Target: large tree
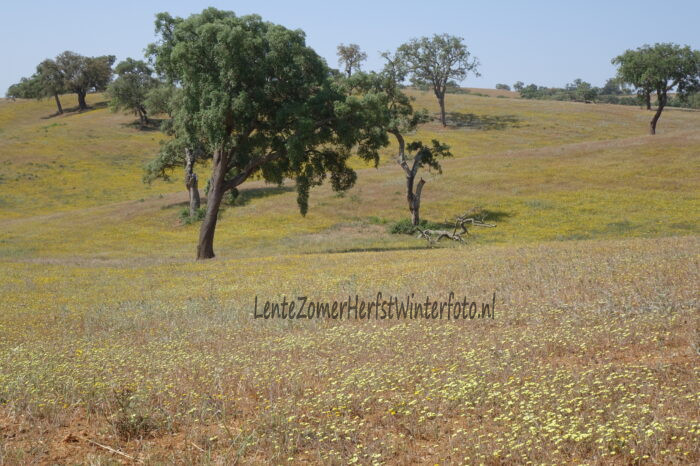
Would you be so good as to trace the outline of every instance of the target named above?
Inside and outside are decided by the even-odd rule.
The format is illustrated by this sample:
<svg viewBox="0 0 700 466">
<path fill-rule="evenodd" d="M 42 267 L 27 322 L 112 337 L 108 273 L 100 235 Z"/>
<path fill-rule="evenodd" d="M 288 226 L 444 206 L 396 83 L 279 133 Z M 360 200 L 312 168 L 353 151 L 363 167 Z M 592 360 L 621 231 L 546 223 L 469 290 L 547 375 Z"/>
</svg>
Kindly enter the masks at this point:
<svg viewBox="0 0 700 466">
<path fill-rule="evenodd" d="M 181 87 L 182 101 L 172 113 L 177 125 L 184 129 L 189 139 L 202 141 L 212 157 L 206 214 L 201 226 L 197 250 L 197 259 L 214 258 L 213 240 L 220 206 L 225 192 L 236 188 L 255 173 L 268 182 L 280 183 L 286 178 L 295 178 L 297 188 L 297 200 L 302 214 L 307 213 L 309 189 L 321 183 L 329 172 L 333 190 L 345 190 L 354 184 L 357 174 L 346 164 L 352 149 L 363 159 L 378 161 L 378 149 L 388 143 L 386 133 L 374 130 L 381 115 L 370 98 L 349 95 L 322 59 L 306 45 L 304 32 L 265 22 L 257 15 L 238 17 L 232 12 L 209 8 L 186 19 L 175 18 L 166 13 L 157 15 L 156 28 L 160 40 L 149 47 L 158 71 Z"/>
<path fill-rule="evenodd" d="M 682 46 L 671 43 L 658 43 L 652 46 L 645 45 L 634 50 L 629 50 L 613 59 L 612 63 L 618 65 L 618 75 L 621 80 L 634 86 L 647 100 L 647 106 L 650 107 L 650 97 L 651 91 L 656 92 L 657 109 L 650 122 L 650 134 L 655 134 L 657 124 L 662 112 L 668 101 L 668 93 L 674 89 L 682 97 L 700 89 L 700 51 L 693 50 L 688 46 Z"/>
<path fill-rule="evenodd" d="M 148 124 L 148 112 L 146 106 L 146 100 L 149 92 L 156 87 L 160 83 L 157 79 L 153 77 L 153 70 L 143 61 L 128 58 L 115 66 L 115 71 L 117 78 L 108 86 L 107 91 L 111 99 L 110 104 L 113 110 L 126 110 L 131 111 L 138 115 L 141 126 Z"/>
<path fill-rule="evenodd" d="M 395 137 L 398 147 L 396 161 L 405 173 L 406 179 L 406 197 L 413 225 L 418 226 L 420 222 L 420 208 L 422 189 L 426 182 L 421 177 L 416 185 L 416 178 L 421 168 L 428 167 L 441 172 L 439 158 L 452 156 L 448 146 L 432 139 L 431 145 L 427 145 L 420 141 L 414 141 L 407 144 L 404 135 L 415 131 L 420 124 L 430 120 L 425 110 L 415 111 L 412 105 L 412 99 L 402 91 L 401 84 L 405 79 L 407 70 L 403 63 L 395 57 L 386 52 L 383 56 L 387 61 L 386 65 L 381 73 L 358 74 L 350 78 L 351 87 L 366 95 L 374 94 L 376 100 L 382 103 L 382 107 L 385 114 L 380 129 Z"/>
<path fill-rule="evenodd" d="M 350 43 L 349 45 L 341 44 L 337 46 L 338 63 L 344 70 L 348 77 L 352 75 L 353 71 L 360 71 L 361 67 L 361 63 L 367 59 L 367 55 L 360 49 L 359 45 Z"/>
<path fill-rule="evenodd" d="M 86 57 L 70 51 L 65 51 L 56 57 L 56 62 L 64 78 L 64 82 L 67 90 L 77 94 L 79 107 L 82 110 L 87 109 L 86 97 L 87 93 L 94 91 L 104 91 L 110 82 L 112 77 L 112 66 L 116 58 L 112 55 L 95 57 Z"/>
<path fill-rule="evenodd" d="M 440 121 L 446 127 L 445 96 L 449 80 L 463 81 L 470 71 L 479 77 L 478 69 L 479 63 L 477 59 L 472 57 L 462 38 L 446 34 L 436 35 L 414 39 L 400 46 L 397 52 L 397 58 L 405 63 L 413 84 L 432 87 L 440 106 Z"/>
</svg>

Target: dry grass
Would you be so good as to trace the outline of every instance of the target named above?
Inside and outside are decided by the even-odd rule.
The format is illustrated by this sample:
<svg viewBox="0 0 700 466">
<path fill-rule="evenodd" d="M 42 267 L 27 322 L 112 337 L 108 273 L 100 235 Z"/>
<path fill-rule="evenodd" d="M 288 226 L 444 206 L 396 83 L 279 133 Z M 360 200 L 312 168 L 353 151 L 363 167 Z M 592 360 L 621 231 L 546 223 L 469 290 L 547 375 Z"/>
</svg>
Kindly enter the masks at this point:
<svg viewBox="0 0 700 466">
<path fill-rule="evenodd" d="M 123 125 L 131 120 L 103 109 L 46 120 L 51 102 L 0 102 L 0 162 L 2 166 L 0 228 L 0 464 L 143 462 L 147 464 L 299 463 L 607 464 L 700 463 L 700 321 L 697 312 L 700 139 L 697 112 L 665 112 L 657 137 L 642 136 L 648 114 L 635 108 L 459 95 L 448 97 L 448 111 L 474 114 L 483 122 L 499 122 L 499 116 L 515 115 L 519 123 L 499 129 L 426 125 L 415 137 L 438 137 L 452 143 L 456 158 L 445 161 L 443 176 L 427 175 L 423 216 L 438 221 L 478 204 L 494 213 L 499 227 L 478 233 L 467 246 L 446 245 L 431 250 L 414 237 L 387 234 L 387 224 L 405 217 L 402 174 L 386 153 L 380 169 L 362 168 L 357 186 L 340 198 L 325 187 L 314 191 L 308 218 L 296 214 L 294 193 L 248 183 L 248 203 L 225 209 L 216 237 L 217 260 L 192 263 L 197 225 L 181 226 L 176 218 L 184 198 L 180 183 L 142 186 L 139 167 L 157 148 L 158 133 L 142 133 Z M 450 291 L 481 303 L 496 293 L 496 318 L 458 321 L 401 321 L 253 320 L 254 298 L 275 300 L 305 295 L 315 300 L 339 300 L 354 294 L 370 300 L 377 294 L 445 299 Z M 428 94 L 416 94 L 419 105 L 436 106 Z M 17 176 L 37 172 L 39 179 Z"/>
</svg>

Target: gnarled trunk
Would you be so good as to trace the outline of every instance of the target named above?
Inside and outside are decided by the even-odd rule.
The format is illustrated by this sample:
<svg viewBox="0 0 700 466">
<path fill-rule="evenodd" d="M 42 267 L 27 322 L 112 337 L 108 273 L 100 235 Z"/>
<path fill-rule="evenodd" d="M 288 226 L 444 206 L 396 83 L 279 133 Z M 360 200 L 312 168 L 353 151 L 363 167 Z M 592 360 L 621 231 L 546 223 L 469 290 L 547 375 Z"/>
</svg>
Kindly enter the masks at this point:
<svg viewBox="0 0 700 466">
<path fill-rule="evenodd" d="M 440 119 L 443 126 L 444 127 L 446 127 L 446 120 L 445 99 L 445 92 L 437 92 L 436 90 L 436 96 L 437 96 L 440 108 Z"/>
<path fill-rule="evenodd" d="M 652 93 L 648 92 L 645 94 L 646 108 L 647 110 L 651 110 L 651 94 Z"/>
<path fill-rule="evenodd" d="M 79 109 L 82 110 L 86 110 L 88 107 L 86 101 L 86 93 L 84 92 L 78 92 L 77 95 L 78 95 L 78 99 Z"/>
<path fill-rule="evenodd" d="M 200 208 L 200 197 L 198 189 L 198 178 L 194 170 L 194 162 L 195 164 L 194 156 L 190 150 L 186 149 L 185 183 L 189 194 L 189 216 L 192 217 L 196 215 L 196 211 Z"/>
<path fill-rule="evenodd" d="M 420 180 L 414 191 L 414 185 L 415 179 L 419 165 L 419 160 L 414 160 L 413 168 L 409 168 L 405 156 L 405 142 L 403 137 L 399 131 L 391 131 L 396 138 L 399 146 L 397 161 L 404 170 L 406 175 L 407 201 L 412 220 L 412 225 L 417 226 L 420 222 L 420 201 L 422 189 L 425 183 L 423 179 Z"/>
<path fill-rule="evenodd" d="M 57 107 L 57 114 L 63 114 L 63 110 L 62 107 L 58 93 L 55 93 L 54 96 Z"/>
<path fill-rule="evenodd" d="M 667 98 L 666 92 L 657 92 L 657 109 L 650 123 L 650 135 L 656 135 L 656 129 L 657 123 L 666 104 Z"/>
<path fill-rule="evenodd" d="M 227 169 L 228 159 L 228 153 L 224 150 L 219 149 L 215 153 L 213 159 L 212 175 L 207 198 L 207 206 L 206 213 L 201 226 L 197 250 L 197 260 L 209 259 L 215 257 L 213 246 L 214 235 L 220 206 L 225 190 L 225 177 Z"/>
<path fill-rule="evenodd" d="M 142 127 L 148 124 L 149 122 L 145 108 L 142 106 L 138 108 L 138 114 L 140 122 L 140 124 Z"/>
</svg>

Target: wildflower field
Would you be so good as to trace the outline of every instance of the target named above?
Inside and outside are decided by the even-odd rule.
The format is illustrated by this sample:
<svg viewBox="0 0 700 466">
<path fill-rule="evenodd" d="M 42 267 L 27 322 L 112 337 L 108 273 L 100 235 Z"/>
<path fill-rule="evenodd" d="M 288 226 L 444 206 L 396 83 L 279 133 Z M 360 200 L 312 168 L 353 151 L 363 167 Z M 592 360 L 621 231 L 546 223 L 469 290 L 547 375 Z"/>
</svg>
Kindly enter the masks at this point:
<svg viewBox="0 0 700 466">
<path fill-rule="evenodd" d="M 245 184 L 235 204 L 225 206 L 216 234 L 216 259 L 197 264 L 193 259 L 199 224 L 183 224 L 178 217 L 188 198 L 179 172 L 169 182 L 142 183 L 143 165 L 156 154 L 162 133 L 134 128 L 133 116 L 110 113 L 99 93 L 88 96 L 91 111 L 51 117 L 52 101 L 0 100 L 0 464 L 232 464 L 237 463 L 412 464 L 692 464 L 700 461 L 700 112 L 668 109 L 655 136 L 645 136 L 649 112 L 635 107 L 517 99 L 508 93 L 473 93 L 447 96 L 453 125 L 425 124 L 414 137 L 448 142 L 455 157 L 443 161 L 443 174 L 424 172 L 422 216 L 438 223 L 480 205 L 498 227 L 475 231 L 464 245 L 442 242 L 429 249 L 423 239 L 388 232 L 392 224 L 407 217 L 403 173 L 387 147 L 377 169 L 356 161 L 357 186 L 340 196 L 325 186 L 312 190 L 308 216 L 299 216 L 292 182 L 279 187 L 255 181 Z M 379 294 L 445 301 L 450 293 L 478 303 L 496 303 L 489 317 L 449 319 L 379 319 L 376 313 L 362 319 L 255 319 L 255 303 L 303 297 L 321 303 L 356 297 L 370 301 Z M 411 90 L 418 106 L 438 111 L 433 95 Z M 200 178 L 207 179 L 207 167 L 198 167 Z"/>
</svg>

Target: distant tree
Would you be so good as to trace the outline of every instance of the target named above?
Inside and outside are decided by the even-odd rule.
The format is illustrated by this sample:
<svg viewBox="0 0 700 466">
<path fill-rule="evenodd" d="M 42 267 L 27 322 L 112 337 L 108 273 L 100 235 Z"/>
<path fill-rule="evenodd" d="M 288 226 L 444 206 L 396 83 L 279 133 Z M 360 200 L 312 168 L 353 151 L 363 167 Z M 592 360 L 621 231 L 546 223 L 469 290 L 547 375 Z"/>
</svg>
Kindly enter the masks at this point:
<svg viewBox="0 0 700 466">
<path fill-rule="evenodd" d="M 514 90 L 519 92 L 520 91 L 524 88 L 525 84 L 521 81 L 517 81 L 513 86 L 513 88 Z"/>
<path fill-rule="evenodd" d="M 388 143 L 386 135 L 375 129 L 380 113 L 371 98 L 349 95 L 321 58 L 305 44 L 304 33 L 266 22 L 256 15 L 238 17 L 232 12 L 209 8 L 184 20 L 162 13 L 157 16 L 156 29 L 160 41 L 148 47 L 154 58 L 157 71 L 181 87 L 181 102 L 172 113 L 177 126 L 183 128 L 188 141 L 204 141 L 206 153 L 212 156 L 206 214 L 201 225 L 197 251 L 197 259 L 214 258 L 213 241 L 220 205 L 225 193 L 236 188 L 255 173 L 268 182 L 279 183 L 290 177 L 296 179 L 297 199 L 302 216 L 307 213 L 310 187 L 321 184 L 329 172 L 333 190 L 346 190 L 354 184 L 357 174 L 346 164 L 353 148 L 361 159 L 378 161 L 378 149 Z"/>
<path fill-rule="evenodd" d="M 509 85 L 500 83 L 498 84 L 496 84 L 495 88 L 499 90 L 503 90 L 510 91 L 511 89 L 511 87 Z"/>
<path fill-rule="evenodd" d="M 440 106 L 440 121 L 446 127 L 445 102 L 445 96 L 448 80 L 453 79 L 460 81 L 464 80 L 470 71 L 479 77 L 477 70 L 479 63 L 476 58 L 470 58 L 471 54 L 464 43 L 462 38 L 445 34 L 429 37 L 424 37 L 417 39 L 413 39 L 399 47 L 396 55 L 397 59 L 403 63 L 414 84 L 429 84 L 432 88 Z"/>
<path fill-rule="evenodd" d="M 47 59 L 43 61 L 38 65 L 35 73 L 29 78 L 22 78 L 20 82 L 11 86 L 7 92 L 7 97 L 18 98 L 28 98 L 41 99 L 49 97 L 54 97 L 57 108 L 57 114 L 63 114 L 63 109 L 58 95 L 65 91 L 65 84 L 63 75 L 54 60 Z"/>
<path fill-rule="evenodd" d="M 110 105 L 113 111 L 124 110 L 131 111 L 138 115 L 141 126 L 148 124 L 148 114 L 146 106 L 147 93 L 159 84 L 158 80 L 153 77 L 153 70 L 143 61 L 127 58 L 116 66 L 115 71 L 117 78 L 107 87 L 107 92 L 110 97 Z"/>
<path fill-rule="evenodd" d="M 349 44 L 347 45 L 341 44 L 337 46 L 338 63 L 344 70 L 347 76 L 350 77 L 353 71 L 360 71 L 362 62 L 367 59 L 367 55 L 360 48 L 358 44 Z"/>
<path fill-rule="evenodd" d="M 77 94 L 79 107 L 82 110 L 87 109 L 86 96 L 88 92 L 95 91 L 104 91 L 107 87 L 111 80 L 112 74 L 112 66 L 115 60 L 115 56 L 86 57 L 69 51 L 65 51 L 56 58 L 56 62 L 64 78 L 66 90 Z"/>
<path fill-rule="evenodd" d="M 401 84 L 405 79 L 407 71 L 404 65 L 396 56 L 391 56 L 388 52 L 382 55 L 388 61 L 381 73 L 373 73 L 354 76 L 351 80 L 351 86 L 360 90 L 365 93 L 374 94 L 376 99 L 383 102 L 383 110 L 386 114 L 382 121 L 380 129 L 394 136 L 398 144 L 397 162 L 404 172 L 406 177 L 406 193 L 408 206 L 412 219 L 412 224 L 416 226 L 420 224 L 420 206 L 422 190 L 425 182 L 421 177 L 416 186 L 415 180 L 421 168 L 428 167 L 441 172 L 439 158 L 452 156 L 448 146 L 434 139 L 429 146 L 420 141 L 416 141 L 406 144 L 404 135 L 416 130 L 419 124 L 429 121 L 429 117 L 426 110 L 414 111 L 412 104 L 412 99 L 403 92 Z"/>
<path fill-rule="evenodd" d="M 6 92 L 6 97 L 13 99 L 20 98 L 25 99 L 36 98 L 38 91 L 37 92 L 38 81 L 35 75 L 29 78 L 24 77 L 17 83 L 11 85 Z"/>
<path fill-rule="evenodd" d="M 590 102 L 595 100 L 599 92 L 599 89 L 592 86 L 591 84 L 580 79 L 576 79 L 573 83 L 567 84 L 565 89 L 568 93 L 571 100 Z"/>
<path fill-rule="evenodd" d="M 162 83 L 155 86 L 146 93 L 145 105 L 146 109 L 149 114 L 165 114 L 172 118 L 174 101 L 177 92 L 177 88 L 174 85 Z"/>
<path fill-rule="evenodd" d="M 655 134 L 657 123 L 668 100 L 668 92 L 674 89 L 679 95 L 683 96 L 700 89 L 700 51 L 693 50 L 688 46 L 683 47 L 672 43 L 658 43 L 652 46 L 645 45 L 634 50 L 629 50 L 613 59 L 612 63 L 618 65 L 618 75 L 621 80 L 634 86 L 639 90 L 644 93 L 649 102 L 652 89 L 656 94 L 657 109 L 650 123 L 650 134 Z"/>
<path fill-rule="evenodd" d="M 63 114 L 63 109 L 58 95 L 66 91 L 65 78 L 58 65 L 55 60 L 46 59 L 37 66 L 37 71 L 36 75 L 39 82 L 39 97 L 53 97 L 57 107 L 57 114 Z"/>
<path fill-rule="evenodd" d="M 624 94 L 623 88 L 623 84 L 619 77 L 613 77 L 606 80 L 605 85 L 601 88 L 600 93 L 603 95 L 620 95 Z"/>
</svg>

